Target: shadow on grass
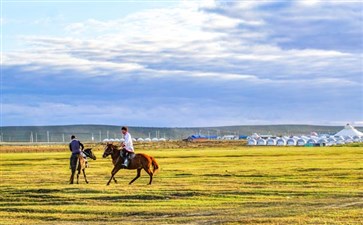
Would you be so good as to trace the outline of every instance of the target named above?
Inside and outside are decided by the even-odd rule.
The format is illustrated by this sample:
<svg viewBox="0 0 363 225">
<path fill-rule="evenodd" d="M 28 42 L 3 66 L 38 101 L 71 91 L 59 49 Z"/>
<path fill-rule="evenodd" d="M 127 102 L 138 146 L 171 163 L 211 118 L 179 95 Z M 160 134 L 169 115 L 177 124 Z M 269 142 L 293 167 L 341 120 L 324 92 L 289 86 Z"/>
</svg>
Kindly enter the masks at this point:
<svg viewBox="0 0 363 225">
<path fill-rule="evenodd" d="M 83 210 L 57 210 L 53 209 L 49 210 L 39 209 L 10 208 L 3 209 L 5 212 L 14 213 L 25 213 L 28 215 L 20 216 L 19 217 L 36 219 L 46 221 L 90 221 L 94 221 L 95 219 L 94 217 L 100 218 L 101 217 L 116 218 L 120 218 L 124 217 L 125 218 L 138 217 L 142 218 L 153 217 L 178 217 L 189 216 L 185 214 L 180 212 L 179 213 L 167 212 L 146 211 L 128 212 L 120 211 L 116 212 L 114 211 L 105 213 L 104 211 L 91 211 L 86 208 Z M 53 216 L 48 214 L 54 214 L 60 217 Z"/>
<path fill-rule="evenodd" d="M 138 200 L 142 201 L 149 200 L 147 201 L 158 200 L 166 200 L 180 198 L 189 198 L 199 196 L 205 196 L 206 194 L 194 191 L 179 191 L 181 192 L 176 192 L 166 193 L 163 195 L 158 194 L 150 195 L 120 195 L 104 196 L 90 197 L 86 199 L 101 201 L 133 201 Z"/>
</svg>

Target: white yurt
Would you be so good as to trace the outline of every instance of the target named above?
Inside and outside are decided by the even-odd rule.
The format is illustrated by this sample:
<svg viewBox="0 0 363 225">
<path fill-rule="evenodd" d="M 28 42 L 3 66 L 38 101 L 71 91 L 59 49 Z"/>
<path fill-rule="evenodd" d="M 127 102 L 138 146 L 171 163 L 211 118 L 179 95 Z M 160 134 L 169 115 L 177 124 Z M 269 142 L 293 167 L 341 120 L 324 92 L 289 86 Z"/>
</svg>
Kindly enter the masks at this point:
<svg viewBox="0 0 363 225">
<path fill-rule="evenodd" d="M 359 142 L 360 141 L 360 137 L 358 136 L 354 136 L 353 139 L 354 142 Z"/>
<path fill-rule="evenodd" d="M 160 138 L 159 141 L 166 141 L 166 139 L 164 138 Z"/>
<path fill-rule="evenodd" d="M 110 142 L 115 142 L 115 139 L 109 139 Z"/>
<path fill-rule="evenodd" d="M 278 140 L 277 138 L 276 145 L 279 146 L 285 146 L 286 144 L 286 140 L 283 138 L 279 138 Z"/>
<path fill-rule="evenodd" d="M 159 139 L 157 138 L 152 138 L 152 141 L 155 142 L 159 141 Z"/>
<path fill-rule="evenodd" d="M 276 139 L 269 138 L 266 142 L 266 145 L 271 146 L 275 146 L 276 144 Z"/>
<path fill-rule="evenodd" d="M 120 139 L 116 139 L 118 138 L 114 139 L 115 142 L 120 142 Z"/>
<path fill-rule="evenodd" d="M 335 141 L 340 141 L 344 140 L 344 137 L 342 136 L 335 136 L 333 137 L 337 140 Z"/>
<path fill-rule="evenodd" d="M 103 142 L 105 142 L 105 143 L 110 141 L 108 140 L 110 139 L 104 139 Z"/>
<path fill-rule="evenodd" d="M 301 138 L 297 140 L 297 145 L 300 146 L 304 146 L 307 142 L 307 140 L 303 138 Z"/>
<path fill-rule="evenodd" d="M 247 144 L 250 145 L 256 145 L 257 143 L 258 142 L 254 139 L 252 138 L 248 140 Z"/>
<path fill-rule="evenodd" d="M 346 136 L 352 136 L 350 137 L 357 136 L 362 137 L 363 135 L 363 133 L 354 128 L 352 125 L 348 124 L 344 127 L 345 128 L 334 135 L 337 136 L 341 136 L 345 137 Z"/>
<path fill-rule="evenodd" d="M 136 140 L 141 142 L 145 140 L 142 138 L 139 138 Z"/>
<path fill-rule="evenodd" d="M 354 138 L 351 136 L 344 136 L 344 140 L 352 140 Z"/>
<path fill-rule="evenodd" d="M 323 144 L 327 144 L 329 142 L 328 139 L 324 138 L 322 138 L 318 140 L 317 143 Z"/>
<path fill-rule="evenodd" d="M 257 145 L 263 146 L 266 145 L 266 140 L 261 138 L 262 139 L 257 140 Z"/>
<path fill-rule="evenodd" d="M 317 143 L 317 140 L 312 138 L 311 138 L 307 140 L 307 144 L 313 144 Z"/>
<path fill-rule="evenodd" d="M 253 138 L 251 139 L 257 139 L 261 137 L 256 133 L 255 133 L 249 137 Z"/>
<path fill-rule="evenodd" d="M 149 138 L 145 138 L 145 140 L 143 141 L 151 142 L 151 139 Z"/>
<path fill-rule="evenodd" d="M 329 142 L 335 142 L 338 140 L 334 137 L 330 137 L 326 140 Z"/>
<path fill-rule="evenodd" d="M 338 140 L 337 139 L 336 144 L 342 145 L 345 144 L 345 141 L 343 140 Z"/>
<path fill-rule="evenodd" d="M 289 138 L 288 140 L 287 138 L 286 144 L 289 146 L 296 146 L 297 144 L 297 140 L 294 138 Z"/>
</svg>

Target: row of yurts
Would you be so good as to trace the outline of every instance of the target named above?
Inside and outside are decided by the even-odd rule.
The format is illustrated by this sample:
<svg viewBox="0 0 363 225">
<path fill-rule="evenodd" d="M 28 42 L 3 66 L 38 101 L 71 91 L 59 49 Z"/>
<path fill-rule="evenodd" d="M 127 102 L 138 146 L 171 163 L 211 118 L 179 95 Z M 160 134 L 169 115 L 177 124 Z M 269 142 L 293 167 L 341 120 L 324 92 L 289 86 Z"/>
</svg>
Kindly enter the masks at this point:
<svg viewBox="0 0 363 225">
<path fill-rule="evenodd" d="M 138 139 L 132 138 L 133 141 L 144 142 L 151 142 L 166 141 L 166 139 L 164 138 L 137 138 Z M 104 139 L 103 141 L 104 143 L 111 142 L 123 142 L 126 140 L 122 138 L 121 139 L 117 139 L 117 138 L 115 139 Z"/>
<path fill-rule="evenodd" d="M 349 124 L 347 124 L 344 129 L 340 131 L 334 135 L 318 135 L 314 133 L 308 136 L 295 136 L 287 137 L 287 136 L 276 138 L 278 137 L 270 137 L 265 139 L 256 134 L 253 135 L 247 138 L 248 140 L 247 145 L 253 145 L 266 146 L 264 145 L 273 146 L 330 146 L 340 144 L 345 144 L 352 143 L 363 142 L 363 133 L 359 131 Z"/>
</svg>

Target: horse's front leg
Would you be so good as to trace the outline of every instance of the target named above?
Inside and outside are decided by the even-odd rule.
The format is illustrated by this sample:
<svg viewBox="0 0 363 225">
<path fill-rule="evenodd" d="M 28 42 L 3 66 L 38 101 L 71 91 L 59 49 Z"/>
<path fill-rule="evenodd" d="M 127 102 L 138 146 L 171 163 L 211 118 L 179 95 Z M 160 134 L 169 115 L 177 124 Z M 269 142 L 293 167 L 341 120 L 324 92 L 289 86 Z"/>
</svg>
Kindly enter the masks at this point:
<svg viewBox="0 0 363 225">
<path fill-rule="evenodd" d="M 116 181 L 115 177 L 113 177 L 114 182 L 117 184 L 117 179 Z"/>
<path fill-rule="evenodd" d="M 82 170 L 84 176 L 85 182 L 88 184 L 89 183 L 86 177 L 85 169 Z"/>
<path fill-rule="evenodd" d="M 77 184 L 79 184 L 79 180 L 80 170 L 78 170 L 77 177 Z"/>
<path fill-rule="evenodd" d="M 116 164 L 113 169 L 111 173 L 111 177 L 107 183 L 107 185 L 109 185 L 111 181 L 114 177 L 114 176 L 121 168 L 121 164 Z"/>
</svg>

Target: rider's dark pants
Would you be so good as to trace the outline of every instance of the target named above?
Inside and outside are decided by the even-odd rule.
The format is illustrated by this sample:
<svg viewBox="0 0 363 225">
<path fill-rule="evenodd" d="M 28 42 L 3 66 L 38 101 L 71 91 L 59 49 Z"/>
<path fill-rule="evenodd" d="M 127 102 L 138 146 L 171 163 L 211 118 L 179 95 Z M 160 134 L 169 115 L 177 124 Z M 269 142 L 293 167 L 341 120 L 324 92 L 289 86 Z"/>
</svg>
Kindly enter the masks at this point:
<svg viewBox="0 0 363 225">
<path fill-rule="evenodd" d="M 126 158 L 129 156 L 129 152 L 124 148 L 123 147 L 121 155 L 122 159 L 123 164 L 124 163 Z"/>
<path fill-rule="evenodd" d="M 135 153 L 127 151 L 125 148 L 123 148 L 121 154 L 122 159 L 123 157 L 123 162 L 126 158 L 127 157 L 133 156 L 131 155 Z"/>
<path fill-rule="evenodd" d="M 70 158 L 70 166 L 73 174 L 74 171 L 75 173 L 76 168 L 77 170 L 78 158 L 80 154 L 72 154 Z"/>
</svg>

